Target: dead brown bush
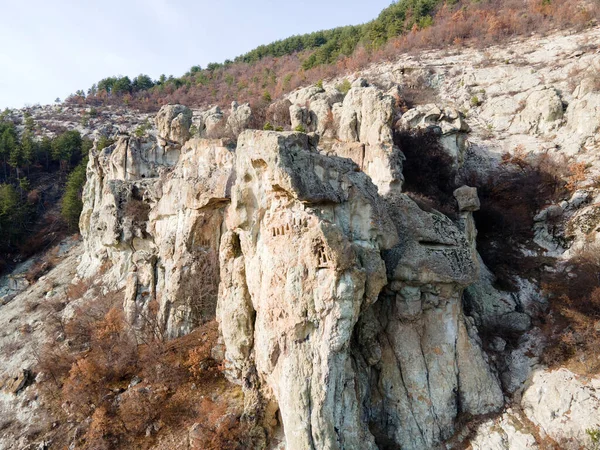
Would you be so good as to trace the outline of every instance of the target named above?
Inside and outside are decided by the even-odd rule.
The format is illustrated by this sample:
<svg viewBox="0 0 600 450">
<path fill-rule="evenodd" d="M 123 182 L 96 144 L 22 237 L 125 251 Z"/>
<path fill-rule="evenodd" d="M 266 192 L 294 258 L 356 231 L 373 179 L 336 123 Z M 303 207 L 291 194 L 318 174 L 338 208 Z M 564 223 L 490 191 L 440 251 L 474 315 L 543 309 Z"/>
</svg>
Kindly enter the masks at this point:
<svg viewBox="0 0 600 450">
<path fill-rule="evenodd" d="M 568 365 L 571 369 L 584 374 L 593 374 L 600 370 L 600 337 L 598 331 L 600 320 L 600 250 L 596 244 L 581 251 L 568 262 L 559 266 L 559 270 L 544 275 L 542 286 L 550 301 L 552 313 L 544 323 L 544 330 L 549 342 L 548 348 L 544 355 L 544 360 L 549 366 Z"/>
<path fill-rule="evenodd" d="M 568 194 L 564 165 L 558 160 L 547 155 L 527 156 L 524 147 L 519 147 L 511 154 L 505 154 L 499 171 L 489 174 L 485 179 L 475 174 L 464 174 L 466 184 L 477 187 L 482 208 L 474 214 L 478 231 L 477 240 L 477 247 L 484 261 L 496 275 L 499 288 L 510 291 L 516 289 L 515 277 L 539 278 L 544 267 L 551 262 L 544 258 L 524 255 L 523 249 L 536 250 L 537 246 L 533 241 L 533 218 L 542 208 L 558 201 Z"/>
<path fill-rule="evenodd" d="M 45 374 L 41 389 L 44 403 L 52 416 L 61 419 L 61 423 L 79 422 L 82 432 L 77 442 L 78 448 L 92 449 L 107 448 L 148 448 L 153 442 L 159 430 L 186 427 L 198 421 L 215 430 L 218 436 L 235 435 L 235 431 L 221 425 L 226 420 L 198 407 L 201 401 L 200 396 L 223 389 L 224 381 L 219 364 L 210 357 L 218 335 L 216 321 L 208 322 L 186 336 L 168 341 L 150 334 L 140 341 L 140 336 L 125 320 L 122 309 L 123 292 L 117 292 L 97 297 L 78 306 L 72 319 L 66 321 L 49 308 L 49 315 L 54 317 L 53 333 L 63 336 L 59 345 L 49 343 L 38 355 L 37 371 Z M 217 401 L 219 411 L 227 407 Z M 193 390 L 194 382 L 202 387 Z"/>
<path fill-rule="evenodd" d="M 291 126 L 291 120 L 290 113 L 289 109 L 291 105 L 291 101 L 284 99 L 279 101 L 275 102 L 268 106 L 266 113 L 265 122 L 271 123 L 276 130 L 279 126 L 285 130 L 289 130 Z"/>
<path fill-rule="evenodd" d="M 179 291 L 177 296 L 179 300 L 187 305 L 190 310 L 190 316 L 196 326 L 208 321 L 214 319 L 216 312 L 216 306 L 218 294 L 219 276 L 219 271 L 218 254 L 212 250 L 201 253 L 195 257 L 195 260 L 188 272 L 182 275 Z"/>
</svg>

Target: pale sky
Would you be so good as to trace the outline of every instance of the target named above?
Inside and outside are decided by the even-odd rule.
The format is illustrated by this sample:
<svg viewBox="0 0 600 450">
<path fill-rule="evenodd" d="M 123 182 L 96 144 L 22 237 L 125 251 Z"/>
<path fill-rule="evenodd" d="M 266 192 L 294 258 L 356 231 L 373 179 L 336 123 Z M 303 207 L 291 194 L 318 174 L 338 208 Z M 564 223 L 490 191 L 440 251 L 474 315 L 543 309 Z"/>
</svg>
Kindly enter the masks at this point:
<svg viewBox="0 0 600 450">
<path fill-rule="evenodd" d="M 196 63 L 204 67 L 210 62 L 224 62 L 263 44 L 294 35 L 345 25 L 363 23 L 376 17 L 382 9 L 390 4 L 392 0 L 311 0 L 300 2 L 265 0 L 222 0 L 216 1 L 164 0 L 0 0 L 0 108 L 52 103 L 57 96 L 62 99 L 79 89 L 87 90 L 92 84 L 105 77 L 115 75 L 136 76 L 143 72 L 156 79 L 162 74 L 180 76 Z"/>
</svg>

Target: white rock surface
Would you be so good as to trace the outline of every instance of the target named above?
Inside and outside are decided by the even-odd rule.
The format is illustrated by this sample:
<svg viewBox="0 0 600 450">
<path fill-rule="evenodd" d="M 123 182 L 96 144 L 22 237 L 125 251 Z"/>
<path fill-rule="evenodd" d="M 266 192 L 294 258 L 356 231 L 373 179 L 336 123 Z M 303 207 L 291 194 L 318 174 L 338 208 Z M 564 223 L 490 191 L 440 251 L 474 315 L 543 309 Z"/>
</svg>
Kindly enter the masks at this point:
<svg viewBox="0 0 600 450">
<path fill-rule="evenodd" d="M 600 427 L 600 379 L 580 377 L 563 368 L 556 370 L 537 370 L 531 378 L 530 384 L 523 394 L 521 404 L 526 415 L 533 423 L 539 427 L 541 433 L 550 437 L 566 450 L 574 450 L 584 447 L 593 448 L 593 444 L 586 430 L 597 431 Z"/>
</svg>

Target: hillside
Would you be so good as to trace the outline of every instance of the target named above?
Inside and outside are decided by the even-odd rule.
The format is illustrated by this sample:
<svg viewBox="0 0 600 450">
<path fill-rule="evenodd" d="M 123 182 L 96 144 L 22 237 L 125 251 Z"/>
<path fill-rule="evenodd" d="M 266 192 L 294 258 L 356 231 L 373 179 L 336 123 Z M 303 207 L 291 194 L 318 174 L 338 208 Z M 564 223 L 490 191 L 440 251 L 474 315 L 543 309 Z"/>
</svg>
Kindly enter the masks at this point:
<svg viewBox="0 0 600 450">
<path fill-rule="evenodd" d="M 16 190 L 26 172 L 32 186 L 62 186 L 69 179 L 79 179 L 73 198 L 80 200 L 79 236 L 50 240 L 32 259 L 23 253 L 17 266 L 0 284 L 0 448 L 275 449 L 595 449 L 600 437 L 600 338 L 599 232 L 600 29 L 593 23 L 595 3 L 582 7 L 573 4 L 505 2 L 448 5 L 416 2 L 391 6 L 373 23 L 285 40 L 249 53 L 230 63 L 185 74 L 191 86 L 80 96 L 64 104 L 10 111 L 3 116 L 3 133 L 15 139 L 0 172 L 4 185 Z M 219 86 L 216 78 L 276 67 L 284 61 L 298 63 L 298 87 L 275 90 L 280 78 L 250 90 Z M 303 62 L 351 29 L 357 44 L 352 56 L 302 69 Z M 372 45 L 366 36 L 382 22 L 389 24 L 388 44 Z M 174 99 L 187 94 L 189 103 L 136 109 Z M 38 140 L 31 160 L 24 159 L 29 133 Z M 40 205 L 26 199 L 34 189 L 23 185 L 19 198 L 23 204 Z M 205 87 L 190 80 L 213 74 Z M 55 214 L 63 206 L 55 192 L 52 202 Z M 476 41 L 498 40 L 482 48 L 472 44 Z M 408 8 L 421 8 L 417 21 Z M 201 97 L 210 86 L 213 97 Z"/>
<path fill-rule="evenodd" d="M 242 103 L 249 102 L 256 112 L 275 99 L 299 87 L 325 79 L 352 73 L 376 62 L 393 60 L 403 54 L 421 50 L 470 46 L 483 47 L 518 36 L 526 36 L 534 32 L 542 34 L 558 29 L 582 29 L 595 25 L 599 15 L 597 2 L 572 2 L 564 0 L 537 0 L 529 1 L 513 0 L 453 1 L 429 0 L 402 0 L 393 3 L 374 20 L 362 25 L 342 27 L 293 37 L 262 46 L 236 58 L 220 63 L 209 63 L 205 69 L 196 65 L 180 77 L 162 76 L 156 81 L 142 74 L 133 79 L 117 76 L 101 80 L 85 92 L 81 90 L 68 99 L 68 103 L 93 105 L 124 105 L 148 112 L 155 112 L 165 103 L 180 103 L 195 107 L 205 107 L 214 103 L 224 107 L 234 101 Z"/>
</svg>

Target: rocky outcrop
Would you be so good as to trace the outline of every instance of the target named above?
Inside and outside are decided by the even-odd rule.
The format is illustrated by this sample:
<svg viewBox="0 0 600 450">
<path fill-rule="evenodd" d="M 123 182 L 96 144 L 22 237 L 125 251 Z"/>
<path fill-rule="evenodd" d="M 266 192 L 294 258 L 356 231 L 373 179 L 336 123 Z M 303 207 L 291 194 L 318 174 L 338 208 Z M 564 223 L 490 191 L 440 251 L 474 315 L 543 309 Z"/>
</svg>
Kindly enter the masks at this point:
<svg viewBox="0 0 600 450">
<path fill-rule="evenodd" d="M 231 103 L 231 108 L 229 116 L 227 120 L 226 127 L 230 133 L 236 136 L 240 134 L 244 130 L 248 127 L 252 114 L 251 108 L 248 103 L 240 105 L 235 101 Z"/>
<path fill-rule="evenodd" d="M 198 137 L 208 138 L 212 137 L 218 132 L 219 128 L 223 128 L 226 124 L 223 112 L 219 106 L 215 106 L 205 111 L 200 111 L 195 117 L 193 123 L 197 130 Z"/>
<path fill-rule="evenodd" d="M 541 449 L 550 447 L 571 450 L 583 448 L 595 448 L 598 443 L 591 438 L 597 436 L 599 428 L 598 415 L 600 400 L 598 396 L 600 381 L 596 378 L 589 378 L 578 376 L 566 369 L 548 370 L 538 368 L 530 379 L 519 404 L 514 408 L 510 408 L 501 415 L 486 421 L 478 427 L 471 442 L 473 448 L 479 450 L 495 449 L 500 450 L 525 449 Z"/>
<path fill-rule="evenodd" d="M 550 371 L 538 370 L 531 379 L 531 384 L 524 392 L 521 403 L 524 411 L 527 416 L 540 430 L 543 435 L 548 436 L 566 450 L 581 448 L 582 442 L 589 446 L 593 445 L 590 433 L 598 433 L 600 426 L 598 422 L 598 415 L 600 411 L 600 380 L 580 377 L 565 369 Z"/>
<path fill-rule="evenodd" d="M 341 104 L 334 105 L 333 110 L 334 121 L 338 126 L 337 136 L 340 142 L 333 146 L 333 151 L 338 155 L 351 158 L 374 182 L 379 187 L 379 194 L 400 193 L 404 179 L 402 175 L 402 155 L 399 149 L 394 145 L 392 125 L 395 99 L 373 86 L 369 86 L 365 79 L 358 79 L 352 85 Z"/>
<path fill-rule="evenodd" d="M 330 448 L 375 448 L 373 439 L 361 420 L 358 401 L 352 387 L 353 373 L 349 350 L 351 335 L 361 311 L 374 302 L 386 281 L 384 264 L 379 252 L 393 245 L 397 239 L 390 220 L 377 196 L 375 186 L 349 160 L 326 157 L 311 149 L 306 135 L 246 132 L 239 139 L 236 163 L 236 182 L 232 189 L 232 203 L 227 216 L 228 234 L 221 247 L 222 280 L 218 315 L 227 349 L 227 368 L 243 380 L 250 380 L 254 371 L 272 394 L 268 398 L 279 406 L 289 449 Z"/>
<path fill-rule="evenodd" d="M 149 320 L 152 300 L 158 302 L 158 319 L 167 336 L 176 336 L 188 333 L 201 321 L 214 315 L 216 296 L 216 281 L 213 292 L 194 292 L 206 276 L 218 277 L 218 269 L 212 269 L 216 264 L 224 208 L 228 201 L 228 182 L 233 164 L 233 153 L 219 140 L 190 139 L 180 149 L 167 151 L 156 142 L 141 142 L 135 138 L 123 137 L 117 143 L 98 152 L 92 151 L 88 165 L 88 180 L 83 195 L 84 208 L 80 220 L 80 229 L 85 242 L 86 251 L 79 269 L 80 276 L 89 277 L 96 273 L 102 265 L 110 265 L 112 269 L 104 276 L 108 286 L 125 288 L 126 296 L 124 307 L 129 321 L 140 327 Z"/>
<path fill-rule="evenodd" d="M 158 135 L 164 141 L 163 145 L 170 142 L 182 145 L 190 136 L 189 130 L 192 123 L 192 113 L 190 109 L 182 105 L 166 105 L 157 113 L 156 120 Z"/>
<path fill-rule="evenodd" d="M 320 89 L 309 94 L 324 101 L 340 122 L 339 139 L 319 144 L 318 134 L 245 131 L 240 135 L 235 152 L 221 141 L 194 137 L 182 143 L 181 118 L 188 115 L 169 105 L 157 117 L 158 141 L 121 137 L 115 145 L 91 153 L 81 226 L 87 250 L 80 266 L 80 275 L 90 275 L 109 260 L 111 265 L 104 282 L 125 289 L 124 307 L 127 319 L 139 330 L 154 319 L 167 336 L 181 336 L 215 313 L 216 292 L 205 292 L 207 278 L 220 281 L 216 312 L 225 348 L 224 363 L 230 380 L 241 383 L 245 393 L 247 416 L 266 430 L 268 436 L 283 435 L 288 449 L 333 448 L 380 448 L 390 442 L 407 449 L 429 449 L 453 434 L 458 413 L 481 414 L 496 410 L 504 402 L 499 383 L 482 350 L 473 320 L 464 315 L 461 301 L 463 290 L 479 276 L 472 213 L 479 206 L 475 189 L 465 187 L 456 191 L 461 213 L 456 224 L 440 213 L 424 211 L 400 190 L 402 154 L 392 140 L 393 98 L 359 79 L 341 103 L 330 104 Z M 234 104 L 226 126 L 245 126 L 251 114 L 247 106 Z M 207 119 L 221 115 L 216 110 L 206 112 L 200 135 L 207 134 Z"/>
<path fill-rule="evenodd" d="M 221 278 L 218 315 L 227 352 L 225 362 L 230 377 L 242 383 L 249 398 L 262 399 L 264 412 L 280 411 L 287 449 L 332 448 L 377 448 L 387 441 L 408 449 L 427 449 L 453 434 L 455 418 L 460 411 L 479 415 L 499 408 L 504 400 L 497 379 L 490 369 L 480 347 L 474 326 L 463 316 L 460 301 L 462 289 L 477 276 L 476 261 L 464 234 L 445 215 L 424 212 L 405 195 L 380 198 L 373 183 L 349 160 L 318 153 L 304 134 L 247 132 L 240 137 L 236 161 L 236 179 L 226 220 L 228 230 L 221 244 Z M 276 423 L 272 417 L 265 417 L 265 423 Z"/>
<path fill-rule="evenodd" d="M 394 97 L 367 83 L 365 79 L 357 79 L 344 97 L 336 88 L 328 87 L 324 89 L 314 86 L 296 91 L 289 95 L 291 123 L 293 129 L 300 125 L 306 131 L 316 132 L 321 138 L 321 147 L 332 154 L 352 159 L 372 180 L 382 195 L 391 192 L 400 193 L 402 186 L 402 152 L 394 145 L 392 125 L 394 112 Z"/>
<path fill-rule="evenodd" d="M 287 99 L 290 103 L 289 109 L 291 121 L 291 128 L 296 129 L 300 127 L 309 132 L 316 132 L 320 135 L 330 137 L 334 135 L 335 129 L 335 125 L 333 120 L 332 109 L 334 105 L 342 101 L 344 97 L 336 88 L 330 87 L 324 88 L 316 86 L 311 86 L 306 88 L 300 89 L 290 94 Z"/>
<path fill-rule="evenodd" d="M 417 130 L 424 130 L 431 131 L 439 135 L 442 146 L 453 160 L 457 169 L 463 166 L 465 155 L 468 147 L 467 134 L 470 130 L 463 114 L 454 108 L 440 108 L 434 104 L 428 104 L 418 106 L 405 112 L 394 126 L 400 131 L 409 132 Z"/>
</svg>

